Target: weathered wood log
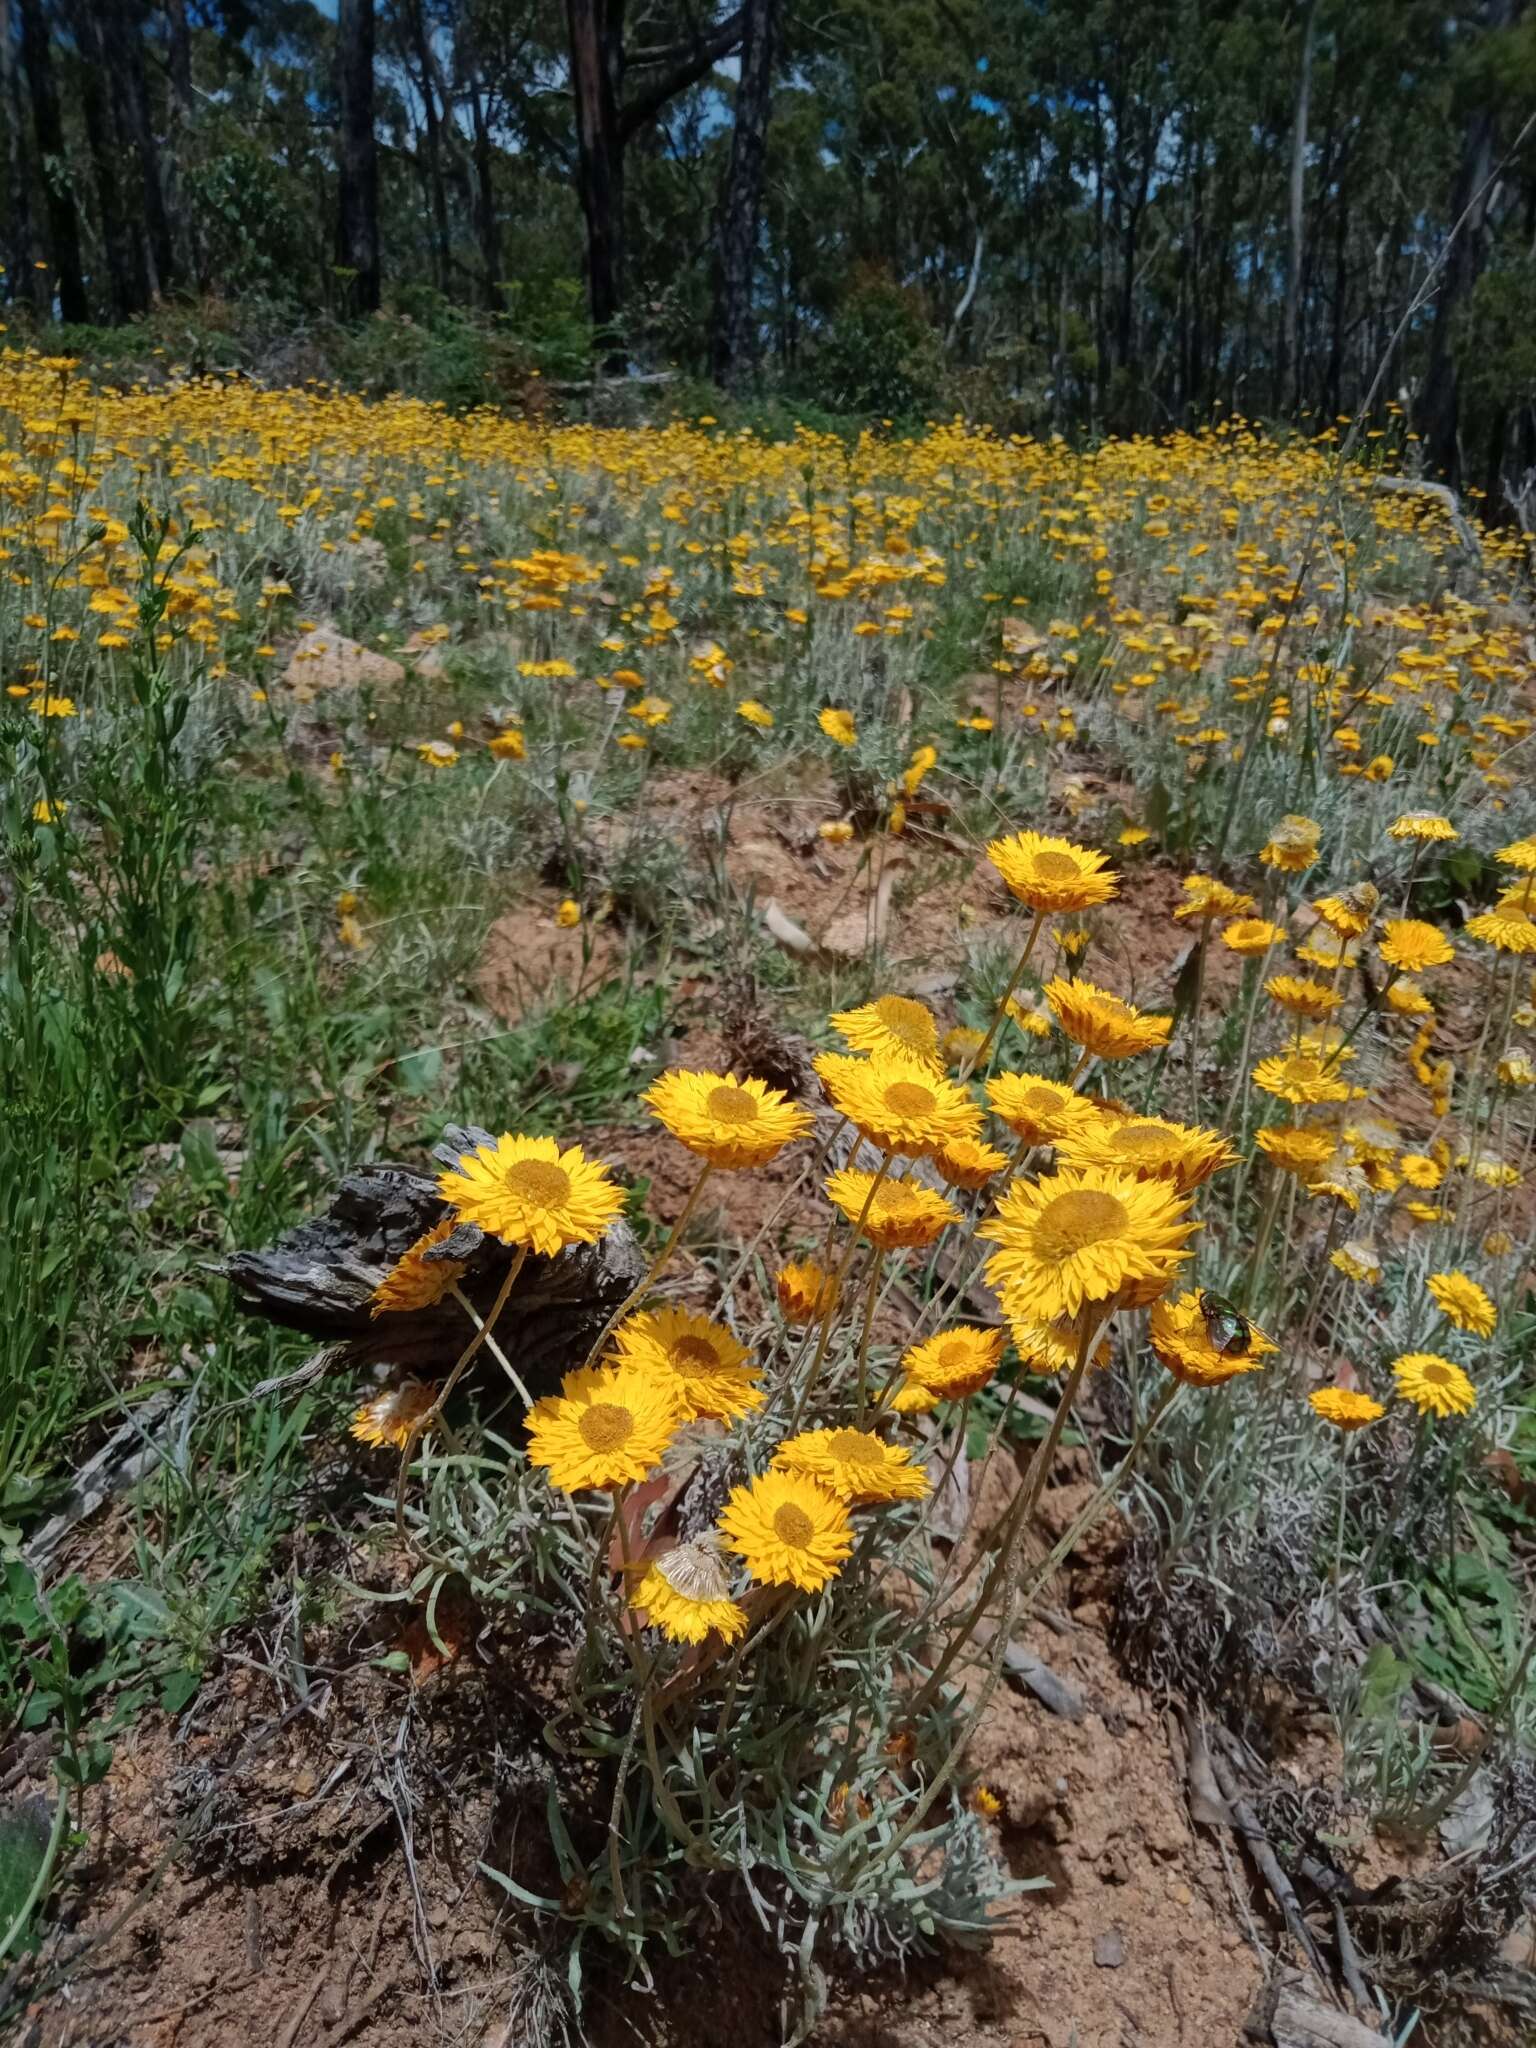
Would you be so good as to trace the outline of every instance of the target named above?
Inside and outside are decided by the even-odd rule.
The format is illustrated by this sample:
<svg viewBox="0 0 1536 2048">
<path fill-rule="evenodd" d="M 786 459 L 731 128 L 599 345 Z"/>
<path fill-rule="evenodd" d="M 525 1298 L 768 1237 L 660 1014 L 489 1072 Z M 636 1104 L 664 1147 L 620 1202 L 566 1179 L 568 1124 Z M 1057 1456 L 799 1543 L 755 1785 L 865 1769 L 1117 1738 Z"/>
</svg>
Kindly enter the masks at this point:
<svg viewBox="0 0 1536 2048">
<path fill-rule="evenodd" d="M 268 1249 L 235 1253 L 223 1267 L 241 1310 L 331 1344 L 338 1366 L 388 1363 L 431 1378 L 449 1370 L 471 1331 L 464 1309 L 450 1297 L 432 1307 L 373 1315 L 372 1292 L 404 1252 L 448 1213 L 434 1179 L 399 1164 L 366 1165 L 342 1181 L 327 1211 L 292 1229 Z M 572 1245 L 552 1259 L 530 1254 L 497 1324 L 498 1340 L 532 1392 L 552 1391 L 560 1374 L 582 1360 L 607 1317 L 641 1278 L 646 1264 L 631 1229 L 619 1222 L 595 1245 Z M 457 1259 L 466 1265 L 458 1286 L 482 1315 L 488 1311 L 514 1255 L 506 1245 L 462 1223 L 428 1258 Z M 450 1126 L 433 1157 L 452 1167 L 466 1150 L 495 1141 L 485 1131 Z"/>
</svg>

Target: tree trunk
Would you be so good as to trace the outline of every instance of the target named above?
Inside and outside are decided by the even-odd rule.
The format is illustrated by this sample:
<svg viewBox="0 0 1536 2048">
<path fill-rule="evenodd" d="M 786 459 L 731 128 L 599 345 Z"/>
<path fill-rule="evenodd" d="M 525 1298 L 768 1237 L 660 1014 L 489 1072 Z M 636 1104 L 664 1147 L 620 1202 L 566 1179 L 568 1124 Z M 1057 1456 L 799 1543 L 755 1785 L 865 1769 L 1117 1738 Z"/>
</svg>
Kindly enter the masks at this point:
<svg viewBox="0 0 1536 2048">
<path fill-rule="evenodd" d="M 26 71 L 47 212 L 53 271 L 60 317 L 68 323 L 85 323 L 90 316 L 82 275 L 79 226 L 53 73 L 49 23 L 44 0 L 18 0 L 22 56 Z"/>
<path fill-rule="evenodd" d="M 715 287 L 711 339 L 711 371 L 726 389 L 737 389 L 754 366 L 756 354 L 752 300 L 777 37 L 780 0 L 746 0 L 740 78 L 736 96 L 731 158 L 717 229 Z"/>
<path fill-rule="evenodd" d="M 1289 177 L 1288 256 L 1282 339 L 1282 355 L 1276 393 L 1279 410 L 1299 408 L 1302 385 L 1302 367 L 1300 359 L 1300 317 L 1304 260 L 1305 186 L 1316 0 L 1303 0 L 1300 21 L 1301 45 L 1293 118 Z"/>
<path fill-rule="evenodd" d="M 502 309 L 502 251 L 493 180 L 493 157 L 483 80 L 477 61 L 469 71 L 469 92 L 474 144 L 474 221 L 481 262 L 481 287 L 484 306 L 493 311 Z"/>
<path fill-rule="evenodd" d="M 92 0 L 71 0 L 71 21 L 79 57 L 80 107 L 92 161 L 112 318 L 120 322 L 146 309 L 147 285 L 137 241 L 124 210 L 121 171 L 122 148 L 104 85 L 110 75 L 99 14 Z"/>
<path fill-rule="evenodd" d="M 206 253 L 201 227 L 186 205 L 183 179 L 194 122 L 191 43 L 185 0 L 164 0 L 168 39 L 170 108 L 164 184 L 165 201 L 178 275 L 193 280 L 199 290 L 205 288 Z"/>
<path fill-rule="evenodd" d="M 412 0 L 407 12 L 409 32 L 419 70 L 418 85 L 423 102 L 429 216 L 431 224 L 435 281 L 445 295 L 450 289 L 450 234 L 442 154 L 441 124 L 433 78 L 433 66 L 422 0 Z"/>
<path fill-rule="evenodd" d="M 123 146 L 131 151 L 138 168 L 144 268 L 150 297 L 172 288 L 176 281 L 176 264 L 162 182 L 158 146 L 151 117 L 143 51 L 143 24 L 137 0 L 115 0 L 103 7 L 98 0 L 87 0 L 100 19 L 103 44 L 110 69 L 118 132 Z"/>
<path fill-rule="evenodd" d="M 586 226 L 588 295 L 591 320 L 602 341 L 610 340 L 622 302 L 623 250 L 623 149 L 619 131 L 616 67 L 622 44 L 622 0 L 567 0 L 572 88 L 575 102 L 578 155 L 578 191 Z"/>
<path fill-rule="evenodd" d="M 339 266 L 353 273 L 352 298 L 354 311 L 373 312 L 380 305 L 380 258 L 378 216 L 378 165 L 374 118 L 375 0 L 340 0 L 337 19 L 337 66 L 338 112 L 337 145 L 338 195 L 336 259 Z"/>
<path fill-rule="evenodd" d="M 35 180 L 30 130 L 12 33 L 10 0 L 0 0 L 0 114 L 5 130 L 4 234 L 3 250 L 14 300 L 26 300 L 40 316 L 45 311 L 42 274 L 34 268 L 38 256 L 31 203 Z"/>
<path fill-rule="evenodd" d="M 1481 265 L 1486 193 L 1493 157 L 1495 112 L 1486 95 L 1469 115 L 1449 211 L 1448 227 L 1457 230 L 1441 272 L 1432 328 L 1421 418 L 1428 462 L 1454 483 L 1459 477 L 1459 390 L 1452 343 L 1456 317 L 1477 279 Z M 1485 0 L 1484 34 L 1505 28 L 1512 17 L 1512 0 Z"/>
</svg>

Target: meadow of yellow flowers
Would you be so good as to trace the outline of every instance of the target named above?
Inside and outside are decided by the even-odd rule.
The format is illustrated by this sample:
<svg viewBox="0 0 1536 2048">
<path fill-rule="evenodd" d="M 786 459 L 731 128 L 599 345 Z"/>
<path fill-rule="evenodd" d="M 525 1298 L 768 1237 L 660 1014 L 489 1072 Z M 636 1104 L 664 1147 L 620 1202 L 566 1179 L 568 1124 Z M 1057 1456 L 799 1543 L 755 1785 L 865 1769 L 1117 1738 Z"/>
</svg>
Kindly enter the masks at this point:
<svg viewBox="0 0 1536 2048">
<path fill-rule="evenodd" d="M 912 439 L 803 433 L 779 444 L 703 422 L 622 431 L 176 377 L 156 389 L 91 387 L 66 360 L 0 356 L 0 671 L 7 694 L 8 825 L 31 958 L 52 944 L 90 1006 L 128 1002 L 157 1046 L 225 967 L 210 909 L 177 899 L 191 935 L 168 950 L 136 923 L 100 764 L 142 744 L 146 797 L 241 784 L 240 819 L 176 857 L 211 901 L 258 883 L 261 820 L 333 894 L 318 952 L 277 956 L 340 1011 L 353 977 L 414 974 L 425 1032 L 450 1014 L 420 934 L 469 874 L 547 894 L 550 924 L 578 935 L 625 920 L 600 825 L 645 814 L 667 774 L 708 768 L 723 792 L 780 775 L 825 798 L 816 840 L 869 895 L 870 945 L 831 966 L 747 922 L 760 998 L 814 1049 L 798 1090 L 736 1065 L 656 1061 L 607 1106 L 689 1156 L 686 1200 L 648 1226 L 644 1277 L 554 1393 L 529 1391 L 507 1307 L 535 1264 L 636 1222 L 635 1203 L 576 1119 L 503 1096 L 471 1107 L 504 1130 L 441 1172 L 441 1217 L 376 1282 L 377 1357 L 394 1314 L 455 1303 L 463 1349 L 441 1377 L 400 1366 L 347 1391 L 362 1494 L 390 1471 L 376 1537 L 401 1584 L 429 1600 L 463 1585 L 483 1611 L 544 1614 L 564 1650 L 548 1705 L 555 1751 L 588 1759 L 585 1814 L 553 1819 L 566 1892 L 490 1868 L 517 1910 L 642 1951 L 687 1939 L 718 1876 L 772 1896 L 812 2025 L 826 1993 L 816 1958 L 984 1935 L 990 1906 L 1018 1888 L 998 1859 L 999 1806 L 966 1760 L 1015 1636 L 1085 1532 L 1118 1508 L 1142 1545 L 1125 1632 L 1141 1676 L 1212 1706 L 1234 1676 L 1310 1684 L 1335 1714 L 1351 1796 L 1405 1807 L 1446 1790 L 1429 1765 L 1390 1779 L 1358 1674 L 1378 1643 L 1431 1645 L 1437 1683 L 1482 1713 L 1488 1756 L 1527 1737 L 1529 1627 L 1493 1644 L 1467 1606 L 1466 1555 L 1519 1580 L 1506 1512 L 1532 1461 L 1531 1157 L 1536 1141 L 1536 716 L 1525 537 L 1470 529 L 1395 473 L 1412 451 L 1392 417 L 1344 461 L 1337 434 L 1277 439 L 1246 422 L 1084 450 L 941 424 Z M 892 856 L 984 893 L 989 919 L 956 918 L 963 964 L 929 987 L 873 910 Z M 723 1183 L 773 1168 L 784 1191 L 750 1242 L 714 1262 L 689 1248 Z M 947 1517 L 958 1471 L 985 1458 L 1011 1475 L 1000 1513 L 961 1542 Z M 1069 1454 L 1089 1497 L 1054 1540 L 1038 1515 Z M 347 1105 L 359 1157 L 374 1080 L 327 1070 L 312 1092 Z M 381 837 L 401 864 L 430 844 L 438 880 L 375 885 Z M 463 1291 L 467 1242 L 502 1248 L 490 1305 Z M 35 981 L 12 969 L 17 1017 L 41 1015 Z"/>
</svg>

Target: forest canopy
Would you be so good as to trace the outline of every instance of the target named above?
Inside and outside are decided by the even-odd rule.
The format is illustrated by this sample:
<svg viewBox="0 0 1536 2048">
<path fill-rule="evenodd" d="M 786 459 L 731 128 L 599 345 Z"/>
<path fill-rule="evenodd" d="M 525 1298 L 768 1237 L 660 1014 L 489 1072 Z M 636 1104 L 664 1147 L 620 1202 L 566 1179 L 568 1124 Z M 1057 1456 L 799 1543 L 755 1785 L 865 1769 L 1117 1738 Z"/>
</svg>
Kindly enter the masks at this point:
<svg viewBox="0 0 1536 2048">
<path fill-rule="evenodd" d="M 415 390 L 455 405 L 527 401 L 531 383 L 579 384 L 593 368 L 697 377 L 825 412 L 904 420 L 961 413 L 1019 431 L 1160 432 L 1223 410 L 1323 430 L 1367 401 L 1405 414 L 1428 469 L 1487 493 L 1492 513 L 1519 508 L 1536 456 L 1536 13 L 1517 0 L 849 0 L 831 8 L 752 0 L 730 9 L 674 0 L 163 0 L 0 0 L 0 82 L 6 134 L 0 219 L 12 340 L 61 325 L 64 345 L 141 372 L 162 360 Z"/>
</svg>

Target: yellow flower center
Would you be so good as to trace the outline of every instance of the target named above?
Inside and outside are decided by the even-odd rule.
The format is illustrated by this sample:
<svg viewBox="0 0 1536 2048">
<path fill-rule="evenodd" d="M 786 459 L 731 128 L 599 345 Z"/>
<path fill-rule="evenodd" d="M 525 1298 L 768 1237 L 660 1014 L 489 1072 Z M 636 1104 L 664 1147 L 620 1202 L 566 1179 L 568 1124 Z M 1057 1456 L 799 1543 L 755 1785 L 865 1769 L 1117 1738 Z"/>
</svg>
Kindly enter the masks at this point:
<svg viewBox="0 0 1536 2048">
<path fill-rule="evenodd" d="M 1021 1101 L 1024 1108 L 1044 1116 L 1061 1108 L 1062 1098 L 1055 1090 L 1043 1084 L 1030 1087 L 1022 1092 Z"/>
<path fill-rule="evenodd" d="M 1047 880 L 1060 880 L 1075 879 L 1079 873 L 1078 863 L 1070 854 L 1048 849 L 1035 854 L 1033 864 L 1036 875 Z"/>
<path fill-rule="evenodd" d="M 932 1018 L 922 1004 L 914 1000 L 893 995 L 878 998 L 875 1007 L 881 1022 L 890 1033 L 913 1051 L 925 1053 L 931 1049 L 933 1038 Z"/>
<path fill-rule="evenodd" d="M 795 1503 L 785 1503 L 776 1510 L 773 1517 L 774 1532 L 782 1543 L 797 1550 L 806 1548 L 814 1535 L 814 1525 L 808 1514 Z"/>
<path fill-rule="evenodd" d="M 883 1447 L 879 1440 L 864 1432 L 849 1427 L 834 1431 L 827 1443 L 828 1454 L 839 1462 L 859 1464 L 877 1464 L 882 1461 Z"/>
<path fill-rule="evenodd" d="M 946 1373 L 963 1371 L 973 1363 L 971 1347 L 963 1337 L 951 1337 L 941 1345 L 936 1355 L 939 1368 Z"/>
<path fill-rule="evenodd" d="M 1038 1216 L 1034 1236 L 1039 1256 L 1045 1260 L 1060 1260 L 1125 1232 L 1129 1219 L 1125 1207 L 1116 1196 L 1101 1190 L 1075 1189 L 1055 1197 Z"/>
<path fill-rule="evenodd" d="M 507 1190 L 532 1206 L 549 1210 L 564 1204 L 570 1196 L 571 1184 L 568 1174 L 554 1162 L 536 1159 L 523 1159 L 514 1162 L 505 1169 L 503 1178 Z"/>
<path fill-rule="evenodd" d="M 620 1450 L 633 1433 L 636 1420 L 628 1408 L 614 1403 L 595 1403 L 585 1408 L 579 1417 L 578 1430 L 589 1451 L 605 1454 Z"/>
<path fill-rule="evenodd" d="M 889 1085 L 884 1092 L 884 1101 L 887 1108 L 897 1116 L 905 1118 L 919 1118 L 931 1115 L 937 1105 L 933 1092 L 918 1083 L 903 1081 Z"/>
<path fill-rule="evenodd" d="M 681 1371 L 689 1368 L 711 1370 L 717 1367 L 719 1362 L 716 1352 L 707 1339 L 694 1335 L 685 1335 L 674 1342 L 670 1349 L 671 1362 Z"/>
<path fill-rule="evenodd" d="M 1420 1378 L 1433 1386 L 1448 1386 L 1452 1384 L 1451 1374 L 1446 1367 L 1438 1363 L 1426 1363 L 1420 1367 Z"/>
<path fill-rule="evenodd" d="M 1177 1148 L 1177 1140 L 1169 1133 L 1152 1123 L 1126 1124 L 1115 1133 L 1115 1142 L 1118 1149 L 1142 1160 L 1170 1156 Z"/>
<path fill-rule="evenodd" d="M 754 1122 L 758 1117 L 760 1106 L 757 1100 L 749 1091 L 730 1084 L 721 1084 L 712 1088 L 707 1098 L 707 1107 L 710 1114 L 716 1121 L 729 1124 L 744 1124 Z"/>
</svg>

